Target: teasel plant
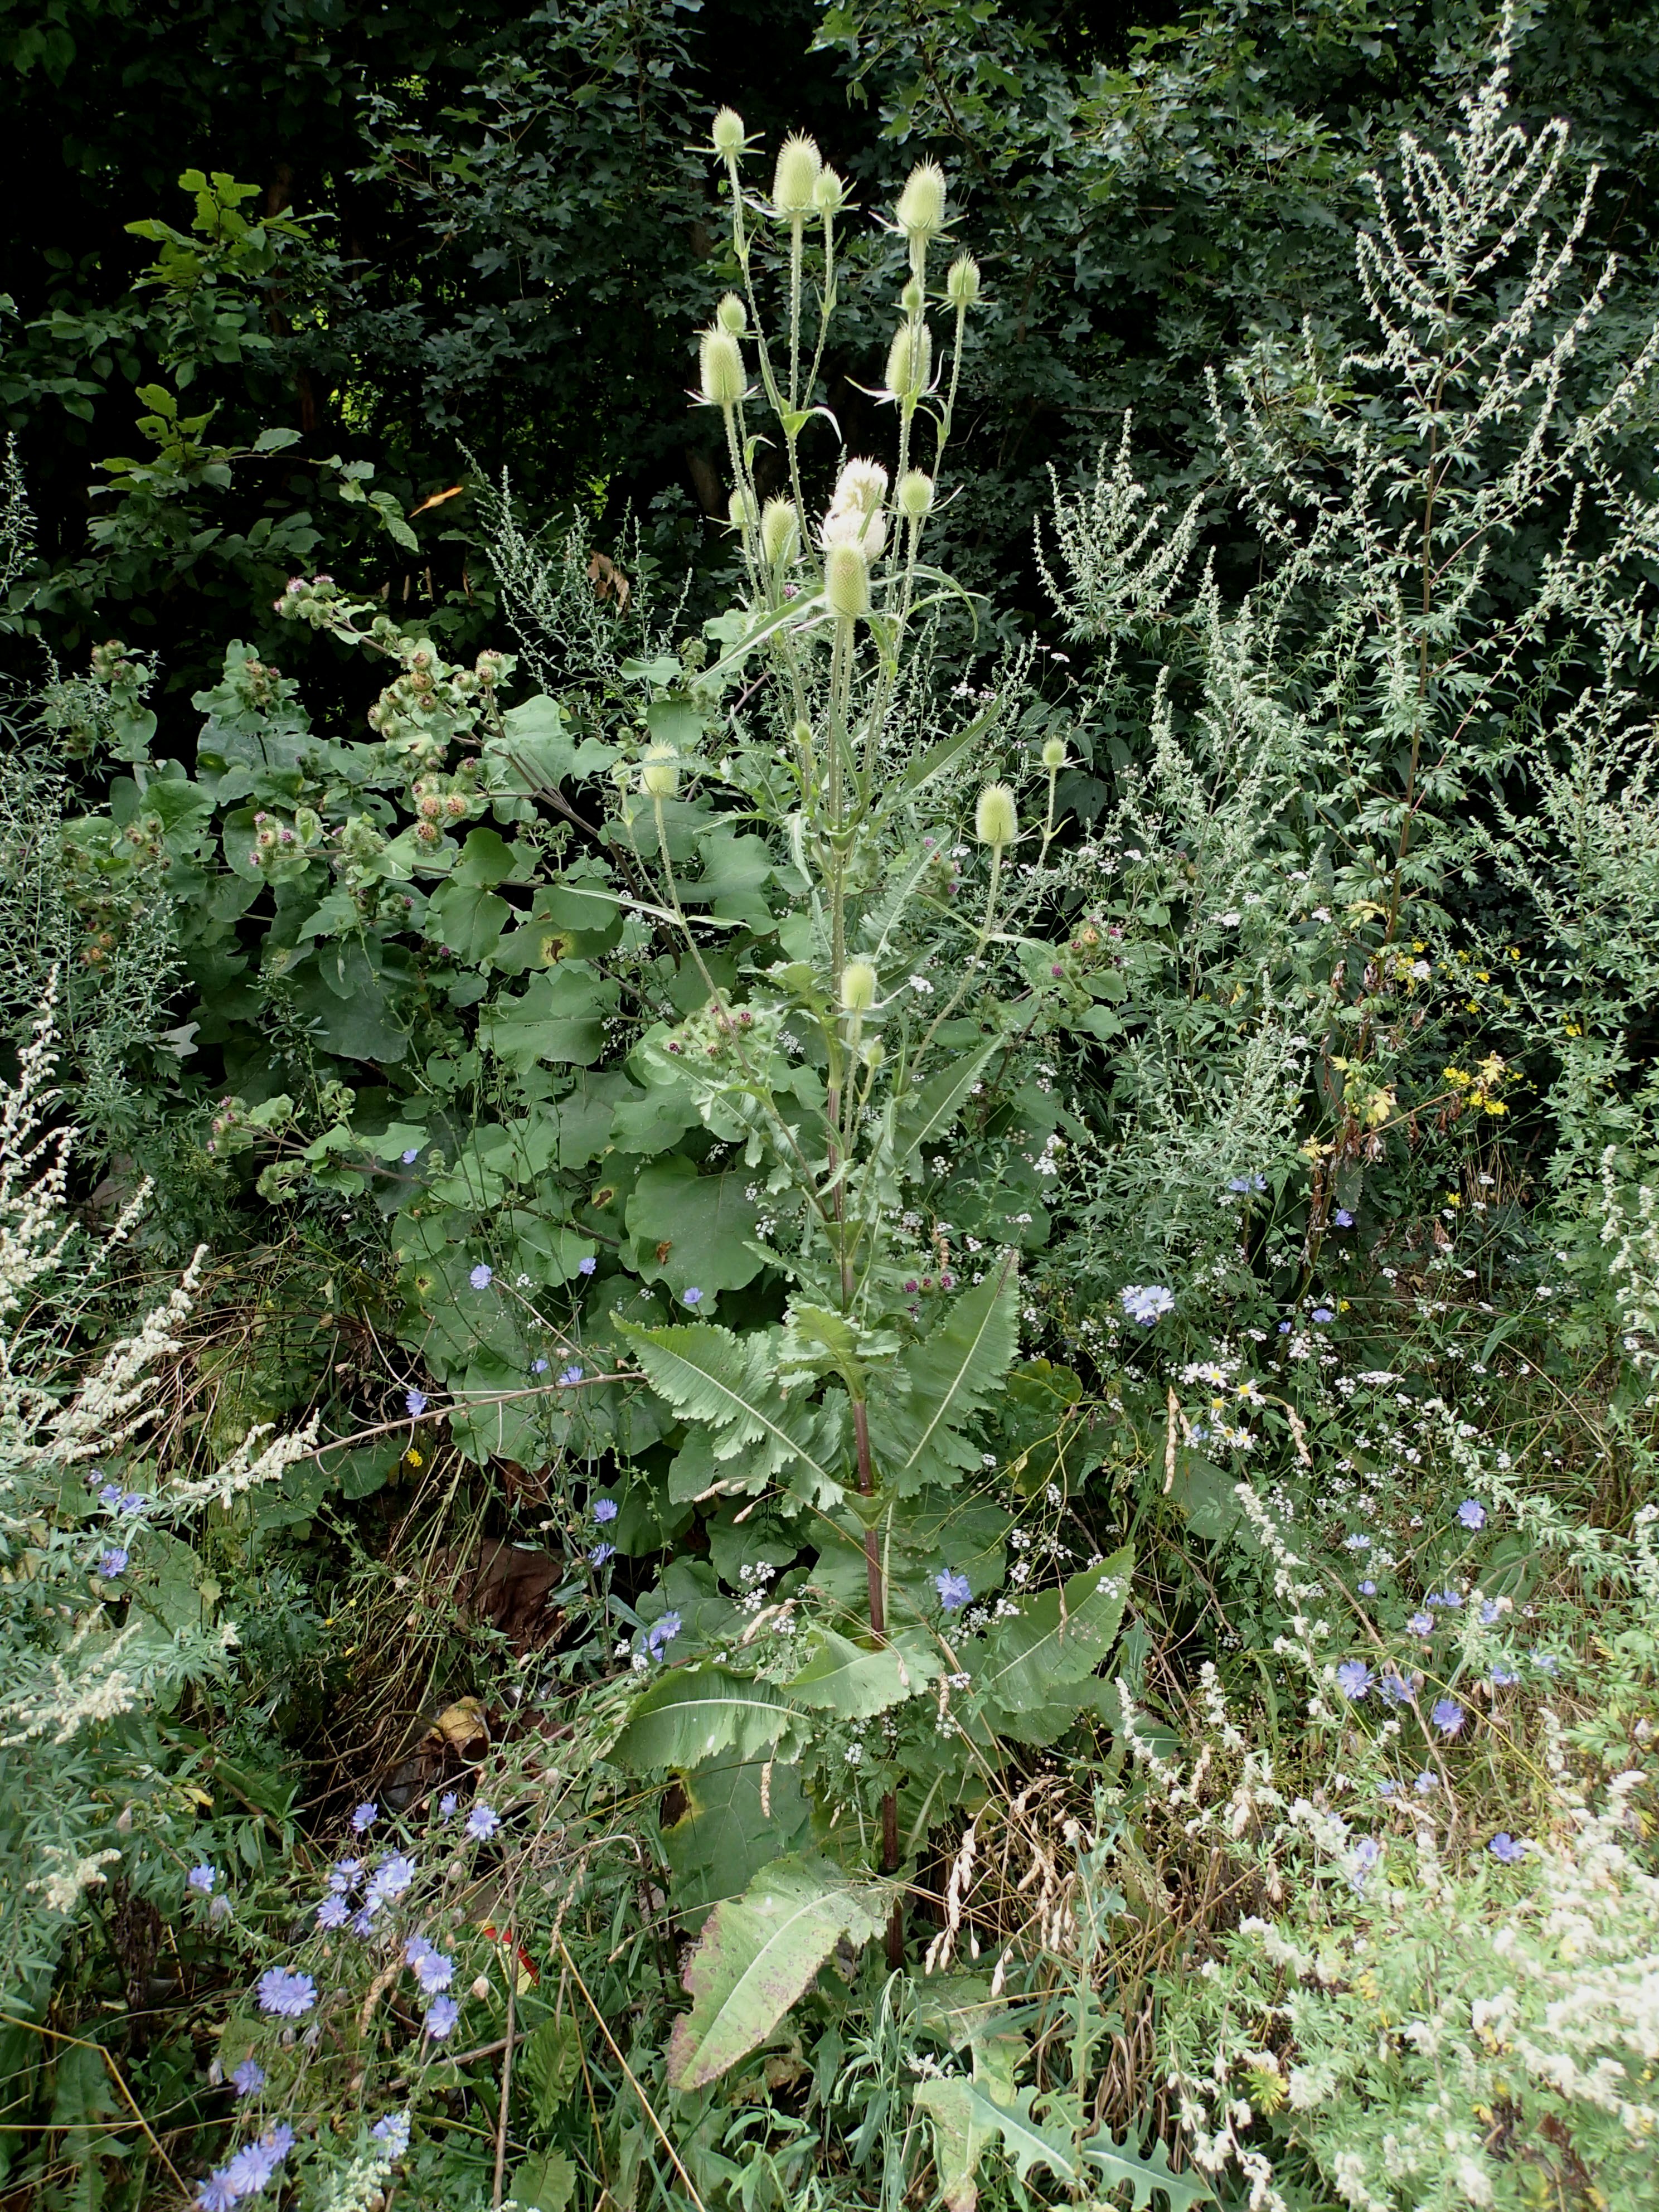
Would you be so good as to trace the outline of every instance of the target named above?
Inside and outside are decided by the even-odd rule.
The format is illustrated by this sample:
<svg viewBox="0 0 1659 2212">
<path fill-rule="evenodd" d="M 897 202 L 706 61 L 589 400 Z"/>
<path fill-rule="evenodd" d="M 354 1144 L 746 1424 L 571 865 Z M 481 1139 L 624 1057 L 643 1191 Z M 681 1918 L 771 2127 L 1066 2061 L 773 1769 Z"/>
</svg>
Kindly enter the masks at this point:
<svg viewBox="0 0 1659 2212">
<path fill-rule="evenodd" d="M 665 714 L 633 766 L 618 765 L 618 840 L 660 889 L 656 915 L 700 972 L 707 1003 L 676 1026 L 653 1029 L 635 1048 L 648 1080 L 689 1088 L 715 1138 L 763 1172 L 769 1258 L 789 1284 L 785 1320 L 728 1334 L 705 1310 L 662 1328 L 623 1324 L 651 1386 L 688 1427 L 706 1433 L 709 1487 L 801 1517 L 808 1542 L 855 1544 L 863 1559 L 862 1602 L 830 1607 L 817 1634 L 887 1734 L 874 1832 L 854 1856 L 893 1876 L 924 1844 L 998 1727 L 988 1704 L 977 1735 L 937 1718 L 929 1685 L 948 1675 L 964 1694 L 996 1644 L 954 1549 L 957 1510 L 987 1490 L 984 1422 L 1018 1352 L 1018 1228 L 970 1222 L 975 1259 L 903 1263 L 921 1218 L 906 1188 L 935 1179 L 945 1152 L 985 1146 L 989 1099 L 1018 1081 L 1039 1021 L 1023 932 L 1045 894 L 1065 740 L 1018 750 L 1016 677 L 941 737 L 932 679 L 938 610 L 966 608 L 971 598 L 925 559 L 981 274 L 969 255 L 934 277 L 950 228 L 945 178 L 936 164 L 916 165 L 896 198 L 888 229 L 904 243 L 906 275 L 877 392 L 895 414 L 894 465 L 843 453 L 821 509 L 808 501 L 803 446 L 815 423 L 836 429 L 818 385 L 835 310 L 848 189 L 808 138 L 791 137 L 777 154 L 769 198 L 743 182 L 746 133 L 730 109 L 714 119 L 739 288 L 726 294 L 699 340 L 696 403 L 721 417 L 743 602 L 710 628 L 725 649 L 713 666 L 690 659 L 678 717 Z M 759 933 L 747 965 L 732 975 L 706 948 L 719 923 L 690 911 L 684 853 L 692 792 L 764 828 L 789 910 Z M 822 1810 L 845 1781 L 813 1747 L 837 1717 L 812 1684 L 781 1680 L 771 1721 L 732 1721 L 725 1709 L 685 1751 L 793 1746 Z M 656 1764 L 678 1742 L 667 1717 L 684 1709 L 702 1731 L 711 1692 L 655 1682 L 618 1745 L 624 1763 Z M 758 466 L 767 422 L 786 489 L 763 499 Z M 1019 781 L 1046 778 L 1046 808 L 1022 826 Z M 902 1910 L 884 1906 L 890 1964 L 903 1955 Z M 781 328 L 769 337 L 763 283 L 781 276 Z M 905 1763 L 908 1704 L 929 1744 Z"/>
</svg>

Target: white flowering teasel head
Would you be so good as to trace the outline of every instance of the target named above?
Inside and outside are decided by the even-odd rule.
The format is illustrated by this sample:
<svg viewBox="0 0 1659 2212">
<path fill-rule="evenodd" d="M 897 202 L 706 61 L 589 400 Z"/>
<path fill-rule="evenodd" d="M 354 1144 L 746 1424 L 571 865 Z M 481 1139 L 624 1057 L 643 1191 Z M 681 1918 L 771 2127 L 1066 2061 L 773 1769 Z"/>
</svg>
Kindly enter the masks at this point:
<svg viewBox="0 0 1659 2212">
<path fill-rule="evenodd" d="M 887 524 L 884 507 L 889 480 L 886 470 L 873 460 L 860 459 L 848 462 L 842 469 L 821 530 L 821 542 L 827 555 L 834 547 L 851 545 L 860 550 L 867 562 L 878 558 L 885 544 Z"/>
<path fill-rule="evenodd" d="M 816 187 L 823 166 L 819 150 L 811 137 L 792 133 L 781 146 L 775 169 L 773 203 L 775 214 L 788 221 L 799 221 L 814 209 Z"/>
<path fill-rule="evenodd" d="M 901 514 L 914 523 L 924 519 L 933 507 L 934 497 L 934 486 L 932 479 L 921 470 L 911 469 L 906 471 L 896 488 L 896 503 Z"/>
<path fill-rule="evenodd" d="M 735 407 L 744 398 L 746 380 L 741 349 L 735 335 L 718 321 L 702 333 L 700 342 L 700 386 L 703 403 L 728 410 Z"/>
<path fill-rule="evenodd" d="M 978 797 L 975 811 L 975 833 L 978 842 L 997 852 L 1015 841 L 1018 835 L 1018 812 L 1015 796 L 1010 786 L 994 782 L 984 787 Z"/>
</svg>

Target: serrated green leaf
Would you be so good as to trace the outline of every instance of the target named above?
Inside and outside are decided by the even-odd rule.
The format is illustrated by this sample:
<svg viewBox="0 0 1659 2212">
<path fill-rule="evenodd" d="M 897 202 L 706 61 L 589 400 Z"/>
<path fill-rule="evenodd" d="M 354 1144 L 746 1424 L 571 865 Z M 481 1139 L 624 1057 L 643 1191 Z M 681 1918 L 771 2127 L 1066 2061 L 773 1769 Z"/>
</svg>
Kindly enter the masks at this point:
<svg viewBox="0 0 1659 2212">
<path fill-rule="evenodd" d="M 1124 1547 L 1103 1563 L 1071 1577 L 1060 1590 L 1052 1590 L 1028 1601 L 1019 1616 L 1000 1622 L 977 1648 L 963 1650 L 964 1663 L 981 1698 L 1017 1717 L 1021 1709 L 1057 1705 L 1056 1691 L 1087 1681 L 1114 1645 L 1121 1624 L 1133 1563 L 1133 1547 Z"/>
<path fill-rule="evenodd" d="M 963 1433 L 966 1423 L 993 1403 L 1017 1350 L 1017 1281 L 1011 1260 L 987 1275 L 983 1284 L 961 1296 L 933 1334 L 908 1351 L 896 1366 L 893 1389 L 872 1400 L 869 1410 L 871 1439 L 884 1490 L 905 1497 L 932 1481 L 953 1482 L 959 1474 L 980 1467 L 980 1450 Z"/>
<path fill-rule="evenodd" d="M 652 1386 L 683 1418 L 708 1425 L 715 1468 L 754 1491 L 781 1474 L 793 1491 L 830 1504 L 842 1497 L 844 1398 L 817 1407 L 780 1391 L 774 1378 L 775 1332 L 759 1330 L 742 1340 L 716 1325 L 674 1326 L 648 1330 L 627 1322 L 622 1325 Z"/>
<path fill-rule="evenodd" d="M 898 1118 L 895 1138 L 895 1157 L 901 1166 L 921 1150 L 942 1139 L 955 1125 L 963 1105 L 994 1054 L 999 1049 L 1000 1041 L 993 1038 L 963 1059 L 949 1063 L 925 1084 Z"/>
<path fill-rule="evenodd" d="M 748 1760 L 771 1752 L 793 1717 L 773 1686 L 717 1665 L 674 1669 L 653 1681 L 635 1703 L 613 1747 L 612 1757 L 630 1772 L 662 1772 L 692 1768 L 724 1753 Z"/>
<path fill-rule="evenodd" d="M 577 2168 L 566 2154 L 554 2148 L 536 2154 L 515 2168 L 511 2181 L 511 2198 L 522 2212 L 564 2212 L 576 2191 Z"/>
<path fill-rule="evenodd" d="M 708 2085 L 764 2039 L 810 1984 L 836 1943 L 845 1936 L 860 1942 L 878 1935 L 886 1918 L 890 1893 L 882 1885 L 854 1880 L 830 1862 L 818 1858 L 786 1857 L 762 1870 L 742 1897 L 717 1905 L 686 1967 L 684 1984 L 693 1998 L 692 2009 L 676 2022 L 667 2051 L 667 2080 L 672 2087 L 683 2093 Z"/>
<path fill-rule="evenodd" d="M 945 2181 L 944 2158 L 951 2160 L 951 2183 L 956 2193 L 945 2199 L 952 2212 L 971 2212 L 976 2197 L 972 2179 L 984 2149 L 997 2138 L 1021 2183 L 1025 2182 L 1033 2166 L 1042 2165 L 1064 2184 L 1074 2185 L 1082 2178 L 1071 2134 L 1042 2125 L 1030 2112 L 1034 2091 L 1028 2087 L 1016 2092 L 1011 2103 L 996 2100 L 975 2082 L 959 2077 L 921 2082 L 914 2094 L 914 2103 L 929 2114 L 941 2152 L 941 2183 Z"/>
<path fill-rule="evenodd" d="M 1170 2168 L 1167 2148 L 1162 2140 L 1155 2140 L 1149 2153 L 1142 2153 L 1129 2141 L 1121 2146 L 1104 2130 L 1082 2145 L 1084 2158 L 1100 2172 L 1103 2186 L 1110 2189 L 1127 2183 L 1132 2188 L 1133 2206 L 1146 2207 L 1155 2188 L 1166 2197 L 1170 2212 L 1188 2212 L 1194 2205 L 1213 2201 L 1213 2192 L 1201 2177 L 1190 2172 L 1176 2175 Z"/>
<path fill-rule="evenodd" d="M 942 1659 L 917 1638 L 869 1650 L 831 1631 L 821 1628 L 817 1647 L 804 1668 L 783 1686 L 790 1702 L 830 1714 L 838 1720 L 870 1718 L 918 1692 L 941 1671 Z"/>
</svg>

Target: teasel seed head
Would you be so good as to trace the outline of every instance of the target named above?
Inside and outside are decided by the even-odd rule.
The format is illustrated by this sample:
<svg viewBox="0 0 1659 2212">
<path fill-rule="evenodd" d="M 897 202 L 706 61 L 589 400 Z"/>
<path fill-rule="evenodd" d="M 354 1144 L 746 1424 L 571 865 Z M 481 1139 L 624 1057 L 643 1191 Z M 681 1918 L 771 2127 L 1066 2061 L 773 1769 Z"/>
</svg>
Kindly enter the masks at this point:
<svg viewBox="0 0 1659 2212">
<path fill-rule="evenodd" d="M 809 137 L 794 133 L 786 138 L 778 154 L 775 173 L 773 199 L 775 213 L 791 221 L 799 218 L 813 208 L 815 188 L 823 167 L 822 158 L 815 142 Z"/>
<path fill-rule="evenodd" d="M 856 620 L 868 616 L 871 604 L 868 559 L 863 547 L 855 543 L 835 543 L 827 547 L 824 556 L 825 596 L 830 611 L 841 620 Z"/>
<path fill-rule="evenodd" d="M 705 403 L 727 409 L 734 407 L 743 398 L 746 381 L 740 348 L 735 337 L 718 322 L 702 333 L 700 349 L 701 391 Z"/>
<path fill-rule="evenodd" d="M 925 161 L 915 166 L 900 195 L 896 210 L 896 226 L 913 241 L 928 240 L 939 234 L 945 224 L 946 186 L 943 172 L 935 162 Z"/>
<path fill-rule="evenodd" d="M 718 112 L 714 121 L 712 137 L 715 151 L 728 161 L 734 161 L 744 149 L 745 133 L 742 118 L 731 106 L 724 106 Z"/>
<path fill-rule="evenodd" d="M 799 550 L 799 537 L 798 520 L 793 501 L 785 496 L 775 496 L 767 501 L 760 519 L 760 535 L 763 557 L 769 567 L 781 568 L 793 562 Z"/>
<path fill-rule="evenodd" d="M 1066 764 L 1068 756 L 1065 739 L 1054 735 L 1046 740 L 1042 749 L 1041 759 L 1045 769 L 1056 770 Z"/>
<path fill-rule="evenodd" d="M 934 489 L 933 480 L 923 471 L 911 468 L 900 478 L 896 493 L 896 501 L 901 513 L 912 521 L 922 520 L 930 511 L 933 503 Z"/>
<path fill-rule="evenodd" d="M 926 324 L 904 323 L 899 326 L 891 343 L 886 367 L 886 388 L 902 400 L 913 401 L 927 390 L 932 376 L 932 337 Z"/>
<path fill-rule="evenodd" d="M 854 960 L 848 963 L 842 971 L 840 994 L 842 1010 L 851 1012 L 862 1012 L 869 1010 L 874 1004 L 878 981 L 875 968 L 867 961 Z"/>
<path fill-rule="evenodd" d="M 998 851 L 1013 842 L 1018 833 L 1018 815 L 1014 793 L 1009 787 L 997 782 L 987 786 L 979 795 L 975 813 L 975 834 L 979 842 Z"/>
</svg>

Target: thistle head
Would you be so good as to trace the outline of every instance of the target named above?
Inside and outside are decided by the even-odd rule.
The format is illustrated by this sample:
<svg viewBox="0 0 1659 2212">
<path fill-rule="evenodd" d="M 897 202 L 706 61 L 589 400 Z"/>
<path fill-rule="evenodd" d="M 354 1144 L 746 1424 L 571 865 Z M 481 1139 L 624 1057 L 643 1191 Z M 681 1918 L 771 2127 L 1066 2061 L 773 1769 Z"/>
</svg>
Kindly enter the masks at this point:
<svg viewBox="0 0 1659 2212">
<path fill-rule="evenodd" d="M 993 783 L 984 787 L 978 798 L 975 813 L 975 834 L 978 841 L 998 852 L 1014 841 L 1018 832 L 1018 815 L 1014 793 L 1006 784 Z"/>
<path fill-rule="evenodd" d="M 963 253 L 953 262 L 947 274 L 946 295 L 949 304 L 955 309 L 966 309 L 978 303 L 981 288 L 981 273 L 978 264 L 969 254 Z"/>
<path fill-rule="evenodd" d="M 742 399 L 746 382 L 741 350 L 735 335 L 717 322 L 702 333 L 700 343 L 700 380 L 703 402 L 727 410 L 735 406 Z"/>
<path fill-rule="evenodd" d="M 666 743 L 655 743 L 646 749 L 639 775 L 639 788 L 646 795 L 658 800 L 672 798 L 678 788 L 678 759 L 674 748 Z"/>
<path fill-rule="evenodd" d="M 742 118 L 731 106 L 724 106 L 717 113 L 713 125 L 712 137 L 715 152 L 729 162 L 734 162 L 744 148 L 745 133 Z"/>
<path fill-rule="evenodd" d="M 874 1004 L 878 978 L 873 966 L 865 960 L 852 960 L 844 967 L 841 980 L 840 995 L 842 1007 L 845 1012 L 860 1013 L 868 1011 Z"/>
<path fill-rule="evenodd" d="M 762 512 L 759 527 L 763 557 L 769 567 L 779 568 L 790 564 L 798 552 L 799 538 L 798 519 L 793 501 L 785 496 L 769 498 Z"/>
<path fill-rule="evenodd" d="M 895 212 L 896 227 L 914 242 L 925 241 L 937 236 L 945 225 L 946 186 L 944 173 L 936 162 L 924 161 L 915 166 L 898 198 Z"/>
<path fill-rule="evenodd" d="M 901 323 L 890 344 L 886 368 L 886 388 L 902 400 L 914 401 L 927 388 L 932 374 L 932 337 L 926 324 Z"/>
<path fill-rule="evenodd" d="M 779 151 L 775 173 L 773 196 L 774 210 L 779 216 L 791 220 L 799 219 L 813 208 L 816 186 L 823 165 L 816 143 L 809 137 L 793 133 L 785 139 Z"/>
<path fill-rule="evenodd" d="M 830 544 L 824 552 L 825 597 L 830 611 L 839 619 L 851 621 L 867 617 L 871 609 L 869 562 L 864 548 L 854 541 Z"/>
<path fill-rule="evenodd" d="M 932 479 L 920 470 L 909 469 L 900 479 L 896 490 L 896 502 L 901 513 L 912 521 L 920 521 L 931 511 L 934 497 L 934 486 Z"/>
<path fill-rule="evenodd" d="M 737 337 L 743 336 L 746 329 L 746 307 L 742 297 L 729 291 L 720 301 L 716 312 L 716 319 L 720 327 Z"/>
</svg>

